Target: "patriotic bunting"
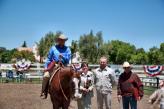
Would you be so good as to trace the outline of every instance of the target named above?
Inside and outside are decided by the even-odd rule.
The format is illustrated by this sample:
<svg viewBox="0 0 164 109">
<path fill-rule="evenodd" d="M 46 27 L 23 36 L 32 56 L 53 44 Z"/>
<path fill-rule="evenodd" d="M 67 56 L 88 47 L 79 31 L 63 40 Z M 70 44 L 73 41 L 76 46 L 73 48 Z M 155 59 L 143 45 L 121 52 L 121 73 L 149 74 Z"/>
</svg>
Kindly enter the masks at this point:
<svg viewBox="0 0 164 109">
<path fill-rule="evenodd" d="M 152 76 L 152 77 L 160 74 L 163 70 L 164 69 L 163 66 L 158 65 L 154 65 L 148 66 L 149 65 L 144 65 L 144 72 L 150 76 Z"/>
<path fill-rule="evenodd" d="M 22 60 L 15 62 L 17 63 L 13 65 L 16 70 L 20 71 L 24 71 L 30 68 L 31 64 L 31 62 L 27 60 L 26 62 L 25 59 L 22 59 Z"/>
</svg>

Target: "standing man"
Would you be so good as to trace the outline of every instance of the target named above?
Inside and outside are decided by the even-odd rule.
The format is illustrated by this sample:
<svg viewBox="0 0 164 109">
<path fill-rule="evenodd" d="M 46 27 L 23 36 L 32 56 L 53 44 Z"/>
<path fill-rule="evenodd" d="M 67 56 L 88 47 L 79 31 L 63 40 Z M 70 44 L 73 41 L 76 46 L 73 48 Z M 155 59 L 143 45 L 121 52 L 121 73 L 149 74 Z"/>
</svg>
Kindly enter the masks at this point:
<svg viewBox="0 0 164 109">
<path fill-rule="evenodd" d="M 118 98 L 119 103 L 121 99 L 121 95 L 122 97 L 122 99 L 123 109 L 129 109 L 129 103 L 131 108 L 132 109 L 137 109 L 137 100 L 140 100 L 143 96 L 143 85 L 140 79 L 137 74 L 133 73 L 132 73 L 131 69 L 131 65 L 127 62 L 124 62 L 123 65 L 124 72 L 120 75 L 118 82 L 117 92 Z"/>
<path fill-rule="evenodd" d="M 41 98 L 42 96 L 44 100 L 45 99 L 47 98 L 48 90 L 48 82 L 49 84 L 50 74 L 48 73 L 51 73 L 53 68 L 58 62 L 62 62 L 62 63 L 65 67 L 68 63 L 69 65 L 69 62 L 71 58 L 71 51 L 69 47 L 65 46 L 65 42 L 69 39 L 67 38 L 62 34 L 55 40 L 57 41 L 57 45 L 53 45 L 50 49 L 48 55 L 47 60 L 45 64 L 44 74 L 43 78 L 42 87 Z"/>
<path fill-rule="evenodd" d="M 96 69 L 94 74 L 95 76 L 95 84 L 97 95 L 97 99 L 98 109 L 103 109 L 103 103 L 105 103 L 106 109 L 111 109 L 111 100 L 112 86 L 115 82 L 116 84 L 116 77 L 113 69 L 112 69 L 107 66 L 107 61 L 108 63 L 106 56 L 105 58 L 104 56 L 100 58 L 100 63 L 99 61 L 100 67 Z"/>
</svg>

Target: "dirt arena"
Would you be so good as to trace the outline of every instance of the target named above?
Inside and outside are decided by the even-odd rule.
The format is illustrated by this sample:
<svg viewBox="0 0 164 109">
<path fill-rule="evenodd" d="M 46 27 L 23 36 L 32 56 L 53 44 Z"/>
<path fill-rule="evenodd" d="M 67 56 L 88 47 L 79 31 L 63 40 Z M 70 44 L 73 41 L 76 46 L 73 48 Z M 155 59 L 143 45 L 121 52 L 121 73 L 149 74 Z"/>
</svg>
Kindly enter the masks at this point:
<svg viewBox="0 0 164 109">
<path fill-rule="evenodd" d="M 39 97 L 41 88 L 41 84 L 11 84 L 3 83 L 5 84 L 0 84 L 0 109 L 52 109 L 52 107 L 51 102 L 49 98 L 47 100 L 43 100 Z M 138 109 L 150 109 L 150 104 L 148 104 L 147 99 L 148 101 L 148 96 L 145 95 L 142 100 L 138 102 Z M 121 109 L 120 106 L 120 105 L 117 100 L 116 94 L 116 90 L 114 90 L 112 96 L 112 109 Z M 95 95 L 92 100 L 92 109 L 97 109 L 96 96 L 97 95 Z M 76 101 L 72 101 L 70 107 L 70 109 L 77 109 Z"/>
</svg>

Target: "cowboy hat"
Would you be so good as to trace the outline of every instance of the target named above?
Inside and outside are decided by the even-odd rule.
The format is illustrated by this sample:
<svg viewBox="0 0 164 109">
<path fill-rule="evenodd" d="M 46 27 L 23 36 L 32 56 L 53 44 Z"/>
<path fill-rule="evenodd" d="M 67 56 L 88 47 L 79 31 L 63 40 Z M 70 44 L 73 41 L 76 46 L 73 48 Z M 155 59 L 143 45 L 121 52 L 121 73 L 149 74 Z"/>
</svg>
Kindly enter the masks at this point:
<svg viewBox="0 0 164 109">
<path fill-rule="evenodd" d="M 130 67 L 132 66 L 128 63 L 130 62 L 124 62 L 123 65 L 123 67 Z"/>
<path fill-rule="evenodd" d="M 58 36 L 57 39 L 61 39 L 67 41 L 69 39 L 62 34 Z"/>
</svg>

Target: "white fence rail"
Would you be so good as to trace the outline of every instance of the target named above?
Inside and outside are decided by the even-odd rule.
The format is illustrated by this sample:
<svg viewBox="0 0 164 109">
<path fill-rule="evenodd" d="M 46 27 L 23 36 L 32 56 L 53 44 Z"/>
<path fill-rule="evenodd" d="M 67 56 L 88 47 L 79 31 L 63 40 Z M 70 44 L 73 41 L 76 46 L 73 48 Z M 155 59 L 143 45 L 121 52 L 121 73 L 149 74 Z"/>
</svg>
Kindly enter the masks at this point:
<svg viewBox="0 0 164 109">
<path fill-rule="evenodd" d="M 158 83 L 160 81 L 163 79 L 164 79 L 164 71 L 159 75 L 155 77 L 151 77 L 145 74 L 144 72 L 143 65 L 133 65 L 132 70 L 133 72 L 138 74 L 142 81 L 143 81 L 144 85 L 149 86 L 154 86 L 156 87 Z M 38 63 L 33 63 L 35 64 L 31 64 L 30 70 L 29 68 L 28 70 L 24 72 L 24 78 L 27 80 L 36 79 L 40 79 L 41 81 L 42 77 L 43 73 L 42 74 L 43 70 L 43 66 L 45 65 Z M 0 66 L 1 78 L 6 78 L 6 73 L 8 70 L 12 70 L 13 72 L 13 77 L 16 78 L 19 76 L 16 73 L 15 67 L 14 69 L 12 66 L 14 64 L 4 64 L 0 63 Z M 119 77 L 119 75 L 123 72 L 122 65 L 109 65 L 110 67 L 114 69 L 117 77 Z M 96 68 L 100 66 L 98 65 L 92 65 L 90 64 L 89 66 L 91 70 L 95 69 Z M 159 80 L 158 82 L 157 79 L 158 77 L 159 79 Z"/>
</svg>

